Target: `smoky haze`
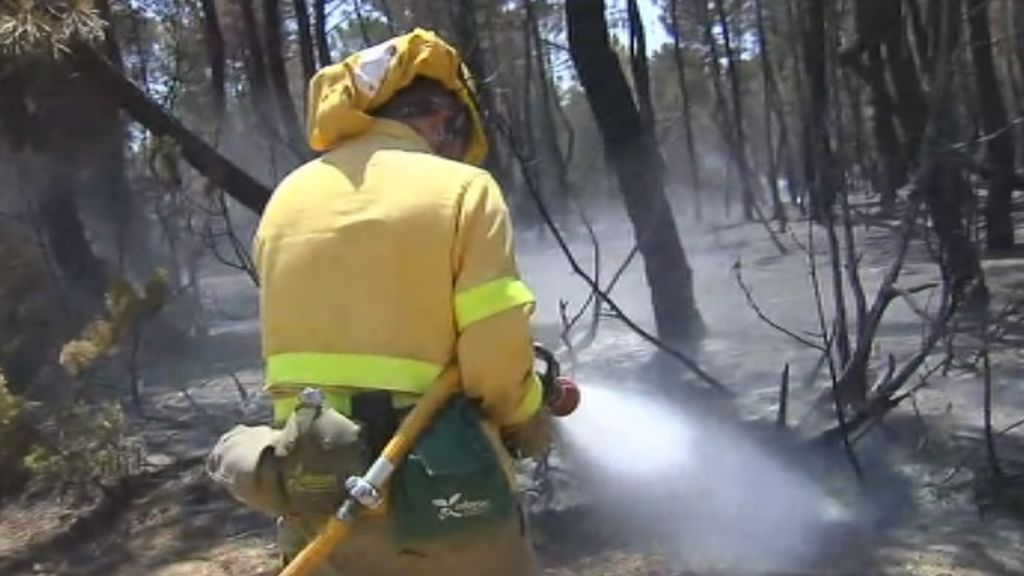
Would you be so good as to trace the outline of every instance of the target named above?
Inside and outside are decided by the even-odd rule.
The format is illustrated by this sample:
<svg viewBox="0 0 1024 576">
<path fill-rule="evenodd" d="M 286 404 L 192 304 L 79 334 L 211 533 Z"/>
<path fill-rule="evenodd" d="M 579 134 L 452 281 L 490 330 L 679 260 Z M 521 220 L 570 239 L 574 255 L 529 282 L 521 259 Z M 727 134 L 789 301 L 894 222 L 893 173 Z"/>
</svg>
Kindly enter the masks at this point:
<svg viewBox="0 0 1024 576">
<path fill-rule="evenodd" d="M 798 570 L 813 564 L 831 534 L 866 522 L 825 492 L 820 479 L 777 457 L 731 424 L 673 399 L 670 388 L 683 384 L 643 368 L 650 363 L 650 349 L 618 322 L 605 318 L 596 343 L 571 355 L 577 362 L 567 362 L 583 393 L 579 410 L 558 423 L 559 449 L 557 458 L 574 478 L 558 497 L 590 508 L 614 539 L 633 549 L 659 552 L 677 568 L 753 575 Z M 744 398 L 739 403 L 762 418 L 771 416 L 777 396 L 779 370 L 785 361 L 794 362 L 794 374 L 811 362 L 811 355 L 780 341 L 755 320 L 728 272 L 735 258 L 763 257 L 748 252 L 745 240 L 683 234 L 695 277 L 698 304 L 710 329 L 700 359 Z M 528 235 L 519 243 L 523 274 L 539 294 L 538 331 L 542 340 L 557 346 L 560 319 L 554 305 L 563 298 L 572 312 L 588 293 L 581 280 L 573 280 L 562 255 Z M 630 248 L 633 238 L 628 222 L 612 209 L 599 217 L 604 285 Z M 612 296 L 620 306 L 645 326 L 652 326 L 649 297 L 640 262 L 633 264 Z M 796 324 L 814 319 L 806 311 L 806 274 L 785 274 L 798 284 L 775 284 L 764 296 L 767 300 L 785 306 L 790 301 L 801 308 L 786 319 Z M 590 265 L 590 247 L 579 237 L 571 243 L 579 261 Z M 837 476 L 850 475 L 847 469 L 836 469 Z M 578 332 L 585 332 L 588 314 Z"/>
</svg>

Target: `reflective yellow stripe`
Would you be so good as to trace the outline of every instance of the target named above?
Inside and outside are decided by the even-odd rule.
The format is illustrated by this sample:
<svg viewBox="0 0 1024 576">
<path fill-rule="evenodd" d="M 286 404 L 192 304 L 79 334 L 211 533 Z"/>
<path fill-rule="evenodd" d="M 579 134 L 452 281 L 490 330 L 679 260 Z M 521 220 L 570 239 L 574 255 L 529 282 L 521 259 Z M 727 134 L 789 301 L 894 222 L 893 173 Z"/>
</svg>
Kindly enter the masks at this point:
<svg viewBox="0 0 1024 576">
<path fill-rule="evenodd" d="M 505 424 L 512 425 L 520 424 L 526 421 L 536 413 L 541 406 L 543 394 L 543 387 L 539 378 L 535 375 L 532 376 L 528 385 L 529 387 L 526 394 L 509 422 Z"/>
<path fill-rule="evenodd" d="M 442 367 L 431 363 L 408 359 L 371 355 L 315 353 L 282 353 L 268 357 L 266 363 L 266 380 L 269 387 L 279 384 L 313 385 L 376 389 L 417 394 L 422 394 L 441 373 Z"/>
<path fill-rule="evenodd" d="M 520 305 L 535 302 L 534 296 L 524 282 L 512 277 L 505 277 L 462 291 L 456 295 L 454 304 L 456 321 L 460 331 L 473 323 Z"/>
<path fill-rule="evenodd" d="M 273 420 L 278 425 L 284 424 L 295 409 L 298 399 L 298 389 L 295 393 L 271 399 Z M 351 390 L 334 390 L 324 389 L 326 404 L 341 413 L 351 417 Z M 403 394 L 392 396 L 392 406 L 399 409 L 412 407 L 417 401 L 417 396 Z"/>
<path fill-rule="evenodd" d="M 328 405 L 345 414 L 351 415 L 350 396 L 354 389 L 370 389 L 383 390 L 410 395 L 420 395 L 435 381 L 442 371 L 442 367 L 431 363 L 408 359 L 371 355 L 314 353 L 283 353 L 270 356 L 266 361 L 266 374 L 267 388 L 273 398 L 272 404 L 274 421 L 278 423 L 285 422 L 296 406 L 298 393 L 305 384 L 323 388 Z M 416 402 L 414 398 L 396 396 L 394 400 L 395 407 L 401 408 Z"/>
</svg>

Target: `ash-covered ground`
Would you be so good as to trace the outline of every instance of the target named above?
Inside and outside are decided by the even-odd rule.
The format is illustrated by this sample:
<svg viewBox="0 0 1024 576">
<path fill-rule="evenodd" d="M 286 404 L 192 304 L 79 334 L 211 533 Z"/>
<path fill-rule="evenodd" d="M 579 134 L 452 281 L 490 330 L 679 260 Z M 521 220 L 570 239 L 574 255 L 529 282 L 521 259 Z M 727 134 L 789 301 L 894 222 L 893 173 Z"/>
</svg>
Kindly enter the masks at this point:
<svg viewBox="0 0 1024 576">
<path fill-rule="evenodd" d="M 589 294 L 549 237 L 521 229 L 519 245 L 521 272 L 538 295 L 537 338 L 560 351 L 568 372 L 582 385 L 584 409 L 560 426 L 559 479 L 544 506 L 533 502 L 537 547 L 550 574 L 874 574 L 914 576 L 1024 574 L 1024 530 L 1011 511 L 1024 508 L 1020 488 L 993 493 L 981 477 L 982 380 L 979 372 L 957 368 L 938 374 L 855 446 L 866 480 L 858 484 L 842 451 L 812 447 L 802 442 L 833 423 L 828 404 L 814 408 L 830 380 L 817 352 L 768 326 L 755 315 L 735 280 L 736 261 L 763 314 L 801 335 L 819 332 L 809 273 L 806 224 L 798 223 L 782 237 L 789 253 L 780 255 L 760 225 L 701 226 L 680 221 L 696 284 L 696 297 L 709 334 L 695 353 L 701 364 L 737 394 L 731 402 L 693 391 L 700 384 L 680 363 L 660 355 L 616 319 L 604 316 L 594 342 L 584 342 L 589 314 L 571 336 L 571 354 L 561 339 L 561 300 L 571 313 Z M 245 511 L 206 484 L 199 461 L 219 434 L 238 421 L 257 421 L 268 413 L 260 391 L 259 343 L 255 288 L 243 277 L 211 264 L 202 286 L 214 329 L 182 359 L 147 367 L 142 378 L 150 418 L 132 422 L 132 433 L 146 455 L 147 478 L 138 482 L 116 510 L 89 525 L 90 509 L 80 503 L 29 498 L 0 512 L 0 572 L 5 574 L 210 575 L 274 574 L 273 522 Z M 996 430 L 1024 417 L 1024 389 L 1018 381 L 1021 352 L 1013 325 L 992 351 Z M 924 323 L 901 299 L 893 304 L 878 339 L 877 370 L 890 353 L 898 363 L 919 347 Z M 891 226 L 857 227 L 865 286 L 870 299 L 894 253 Z M 597 218 L 602 282 L 606 282 L 633 244 L 628 221 L 620 213 Z M 612 296 L 642 327 L 654 326 L 640 260 L 628 269 Z M 1017 297 L 1024 260 L 1008 258 L 984 263 L 997 311 Z M 935 281 L 937 272 L 923 243 L 914 243 L 900 284 L 909 287 Z M 1024 428 L 999 436 L 997 447 L 1009 470 L 1024 460 Z M 791 376 L 787 431 L 774 428 L 781 372 L 788 363 Z M 831 308 L 824 237 L 818 230 L 815 243 L 826 305 Z M 572 250 L 589 269 L 592 256 L 585 234 L 578 232 L 571 237 Z M 917 306 L 928 308 L 929 292 L 915 295 Z M 70 538 L 68 528 L 85 518 Z M 940 360 L 939 349 L 924 370 Z"/>
</svg>

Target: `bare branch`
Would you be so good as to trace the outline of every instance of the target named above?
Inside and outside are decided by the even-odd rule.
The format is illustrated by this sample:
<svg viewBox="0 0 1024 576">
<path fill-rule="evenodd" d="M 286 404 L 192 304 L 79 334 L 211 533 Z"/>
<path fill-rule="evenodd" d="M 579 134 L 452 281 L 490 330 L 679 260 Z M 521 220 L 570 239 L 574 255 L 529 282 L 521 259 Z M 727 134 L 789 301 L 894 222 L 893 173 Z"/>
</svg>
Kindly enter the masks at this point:
<svg viewBox="0 0 1024 576">
<path fill-rule="evenodd" d="M 748 305 L 763 322 L 778 331 L 801 344 L 822 352 L 826 352 L 826 348 L 820 344 L 811 341 L 783 326 L 774 321 L 766 315 L 755 300 L 751 290 L 743 280 L 741 263 L 738 259 L 733 266 L 734 275 L 738 286 L 744 294 Z M 819 334 L 815 337 L 824 338 L 824 336 Z"/>
<path fill-rule="evenodd" d="M 643 328 L 628 316 L 622 309 L 596 282 L 581 266 L 556 225 L 528 170 L 523 170 L 522 174 L 525 181 L 527 191 L 537 207 L 545 224 L 555 239 L 557 244 L 573 270 L 608 307 L 614 313 L 616 318 L 644 340 L 679 361 L 714 390 L 732 397 L 733 393 L 718 379 L 706 371 L 687 354 L 667 344 Z M 496 123 L 500 132 L 506 140 L 521 166 L 526 160 L 518 144 L 511 135 L 506 124 L 499 119 Z"/>
</svg>

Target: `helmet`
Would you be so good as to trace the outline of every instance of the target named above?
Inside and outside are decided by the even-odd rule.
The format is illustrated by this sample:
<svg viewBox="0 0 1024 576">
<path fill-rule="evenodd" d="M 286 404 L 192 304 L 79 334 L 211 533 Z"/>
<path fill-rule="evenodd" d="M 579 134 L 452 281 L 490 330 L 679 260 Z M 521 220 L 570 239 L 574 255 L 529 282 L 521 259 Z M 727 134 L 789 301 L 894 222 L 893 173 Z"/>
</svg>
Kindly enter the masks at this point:
<svg viewBox="0 0 1024 576">
<path fill-rule="evenodd" d="M 328 150 L 344 140 L 358 135 L 369 129 L 373 121 L 371 113 L 420 75 L 439 81 L 458 96 L 466 106 L 473 125 L 463 161 L 480 166 L 486 156 L 488 147 L 476 98 L 476 88 L 470 72 L 455 49 L 433 32 L 418 28 L 411 32 L 355 53 L 340 62 L 321 69 L 310 81 L 307 111 L 307 137 L 310 147 L 317 152 Z"/>
</svg>

